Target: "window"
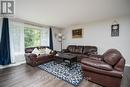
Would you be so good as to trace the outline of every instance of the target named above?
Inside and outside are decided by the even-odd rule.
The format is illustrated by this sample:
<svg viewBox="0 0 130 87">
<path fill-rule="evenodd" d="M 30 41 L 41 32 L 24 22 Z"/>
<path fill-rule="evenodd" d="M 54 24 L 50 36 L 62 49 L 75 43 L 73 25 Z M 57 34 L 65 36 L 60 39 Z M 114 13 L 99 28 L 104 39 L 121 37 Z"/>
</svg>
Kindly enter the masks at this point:
<svg viewBox="0 0 130 87">
<path fill-rule="evenodd" d="M 24 38 L 25 42 L 24 40 L 25 48 L 30 47 L 40 46 L 41 42 L 41 34 L 40 29 L 38 29 L 30 27 L 24 27 Z"/>
<path fill-rule="evenodd" d="M 29 47 L 44 46 L 49 46 L 49 29 L 48 28 L 40 27 L 36 26 L 28 25 L 25 24 L 24 27 L 24 42 L 25 48 Z"/>
<path fill-rule="evenodd" d="M 25 60 L 24 56 L 25 52 L 25 46 L 26 48 L 28 47 L 43 46 L 48 46 L 49 40 L 49 29 L 41 27 L 33 26 L 18 22 L 10 21 L 9 24 L 10 29 L 9 27 L 10 42 L 10 46 L 11 58 L 11 62 L 14 63 L 20 62 Z"/>
</svg>

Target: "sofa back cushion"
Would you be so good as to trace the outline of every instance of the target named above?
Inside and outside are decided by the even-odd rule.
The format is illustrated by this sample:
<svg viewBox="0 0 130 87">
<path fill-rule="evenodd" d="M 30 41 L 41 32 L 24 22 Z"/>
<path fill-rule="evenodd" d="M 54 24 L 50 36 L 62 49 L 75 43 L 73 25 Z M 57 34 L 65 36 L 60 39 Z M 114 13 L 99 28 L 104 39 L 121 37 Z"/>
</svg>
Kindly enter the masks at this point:
<svg viewBox="0 0 130 87">
<path fill-rule="evenodd" d="M 97 47 L 95 46 L 84 46 L 83 53 L 84 54 L 88 55 L 90 52 L 97 52 Z"/>
<path fill-rule="evenodd" d="M 75 50 L 76 46 L 74 45 L 69 45 L 67 48 L 69 52 L 74 53 L 75 53 Z"/>
<path fill-rule="evenodd" d="M 37 47 L 31 47 L 25 48 L 25 53 L 32 53 L 32 52 L 35 48 L 39 49 L 48 48 L 47 46 L 41 46 Z"/>
<path fill-rule="evenodd" d="M 103 54 L 104 60 L 105 62 L 113 66 L 120 60 L 122 56 L 120 52 L 115 49 L 109 49 L 108 51 Z"/>
<path fill-rule="evenodd" d="M 75 51 L 75 53 L 82 54 L 83 52 L 83 50 L 84 46 L 76 46 Z"/>
</svg>

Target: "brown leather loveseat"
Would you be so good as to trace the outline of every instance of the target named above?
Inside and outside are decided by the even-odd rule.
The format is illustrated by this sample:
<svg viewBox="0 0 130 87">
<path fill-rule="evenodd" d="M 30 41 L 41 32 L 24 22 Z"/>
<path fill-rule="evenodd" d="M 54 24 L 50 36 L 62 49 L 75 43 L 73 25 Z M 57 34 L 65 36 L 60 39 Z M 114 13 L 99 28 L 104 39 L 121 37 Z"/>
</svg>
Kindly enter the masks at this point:
<svg viewBox="0 0 130 87">
<path fill-rule="evenodd" d="M 46 46 L 39 46 L 41 47 L 34 47 L 26 48 L 25 51 L 25 55 L 26 63 L 32 66 L 36 66 L 41 64 L 44 63 L 51 61 L 54 59 L 54 55 L 56 54 L 56 51 L 50 52 L 50 54 L 46 54 L 38 55 L 31 53 L 33 50 L 35 48 L 39 49 L 46 48 Z"/>
<path fill-rule="evenodd" d="M 88 58 L 88 56 L 95 54 L 97 54 L 97 47 L 95 46 L 80 46 L 74 45 L 70 45 L 66 48 L 68 49 L 63 49 L 62 51 L 63 53 L 67 53 L 71 54 L 76 55 L 79 62 L 81 62 L 79 61 L 83 58 Z"/>
<path fill-rule="evenodd" d="M 120 87 L 120 85 L 122 77 L 125 64 L 125 60 L 119 51 L 115 49 L 110 49 L 102 55 L 97 55 L 89 56 L 89 58 L 83 58 L 81 61 L 81 65 L 85 79 L 89 80 L 90 81 L 94 82 L 101 85 L 105 87 Z M 91 58 L 92 57 L 94 58 Z"/>
</svg>

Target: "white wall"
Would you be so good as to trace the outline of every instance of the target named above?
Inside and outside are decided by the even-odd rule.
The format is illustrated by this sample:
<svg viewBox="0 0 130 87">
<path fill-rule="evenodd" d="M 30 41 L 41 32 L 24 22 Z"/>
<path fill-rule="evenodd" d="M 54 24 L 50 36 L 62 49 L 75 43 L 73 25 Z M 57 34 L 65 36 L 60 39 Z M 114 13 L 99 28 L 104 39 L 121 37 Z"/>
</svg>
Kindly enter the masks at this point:
<svg viewBox="0 0 130 87">
<path fill-rule="evenodd" d="M 126 16 L 118 18 L 117 19 L 117 20 L 120 25 L 120 33 L 119 37 L 111 37 L 111 24 L 113 23 L 114 19 L 105 20 L 103 21 L 99 21 L 91 23 L 89 23 L 85 25 L 73 26 L 66 29 L 65 28 L 63 32 L 65 36 L 64 44 L 63 42 L 63 46 L 64 48 L 68 47 L 66 46 L 70 44 L 81 45 L 94 45 L 98 47 L 98 53 L 101 54 L 102 54 L 107 50 L 111 48 L 115 48 L 119 50 L 120 52 L 121 50 L 122 55 L 125 57 L 127 65 L 129 64 L 130 66 L 130 45 L 129 47 L 130 43 L 130 16 Z M 83 28 L 83 38 L 77 39 L 72 39 L 72 29 L 76 29 L 77 28 Z"/>
</svg>

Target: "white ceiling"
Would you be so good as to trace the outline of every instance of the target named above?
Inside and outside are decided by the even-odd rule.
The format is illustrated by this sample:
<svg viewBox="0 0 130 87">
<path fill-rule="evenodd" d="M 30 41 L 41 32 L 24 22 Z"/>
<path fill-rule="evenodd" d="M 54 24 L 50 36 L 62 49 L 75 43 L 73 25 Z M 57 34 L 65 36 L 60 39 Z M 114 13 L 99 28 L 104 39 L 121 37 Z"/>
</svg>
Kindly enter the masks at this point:
<svg viewBox="0 0 130 87">
<path fill-rule="evenodd" d="M 72 25 L 83 24 L 94 21 L 106 19 L 110 18 L 115 17 L 126 15 L 128 15 L 130 12 L 130 0 L 15 0 L 15 6 L 16 11 L 15 12 L 16 17 L 24 19 L 29 21 L 36 22 L 42 24 L 55 26 L 64 28 Z"/>
</svg>

